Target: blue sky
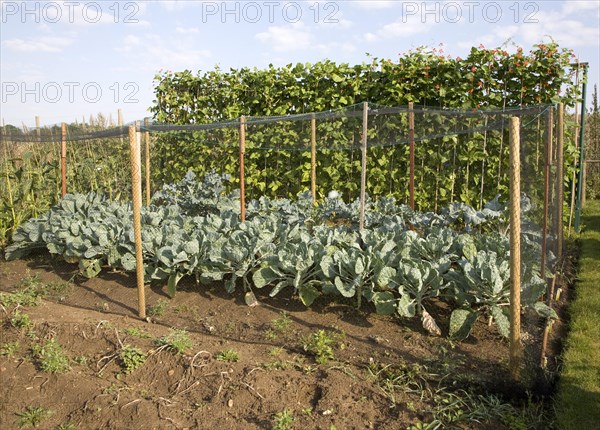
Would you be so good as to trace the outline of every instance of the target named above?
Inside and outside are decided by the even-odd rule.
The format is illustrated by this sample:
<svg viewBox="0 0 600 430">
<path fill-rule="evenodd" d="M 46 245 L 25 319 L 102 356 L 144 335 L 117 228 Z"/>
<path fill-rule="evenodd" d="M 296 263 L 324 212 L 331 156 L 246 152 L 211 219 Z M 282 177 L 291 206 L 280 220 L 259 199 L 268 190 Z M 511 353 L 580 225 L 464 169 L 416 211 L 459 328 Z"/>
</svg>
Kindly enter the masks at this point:
<svg viewBox="0 0 600 430">
<path fill-rule="evenodd" d="M 217 65 L 222 69 L 246 67 L 264 68 L 271 62 L 276 66 L 299 62 L 314 62 L 325 59 L 353 64 L 369 61 L 366 53 L 381 58 L 397 59 L 399 54 L 423 45 L 439 48 L 441 43 L 446 54 L 464 57 L 472 46 L 498 47 L 506 43 L 509 51 L 521 45 L 527 52 L 533 44 L 549 41 L 551 36 L 562 47 L 573 49 L 579 60 L 590 62 L 589 101 L 593 85 L 600 81 L 600 1 L 391 1 L 175 1 L 28 1 L 2 1 L 0 27 L 0 79 L 2 87 L 1 118 L 7 124 L 34 126 L 38 114 L 43 125 L 79 120 L 100 113 L 116 121 L 118 108 L 122 110 L 126 122 L 150 116 L 147 110 L 153 99 L 153 77 L 160 70 L 211 70 Z"/>
</svg>

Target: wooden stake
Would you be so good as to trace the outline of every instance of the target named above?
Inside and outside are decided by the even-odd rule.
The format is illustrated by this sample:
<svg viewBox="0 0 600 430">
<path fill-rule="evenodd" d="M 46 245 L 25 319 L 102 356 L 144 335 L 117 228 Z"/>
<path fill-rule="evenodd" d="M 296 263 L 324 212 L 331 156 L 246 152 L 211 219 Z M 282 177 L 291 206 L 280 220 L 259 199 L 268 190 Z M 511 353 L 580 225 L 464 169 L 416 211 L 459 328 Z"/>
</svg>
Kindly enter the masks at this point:
<svg viewBox="0 0 600 430">
<path fill-rule="evenodd" d="M 63 122 L 61 129 L 61 196 L 63 199 L 67 192 L 66 174 L 67 164 L 67 124 Z"/>
<path fill-rule="evenodd" d="M 118 126 L 121 127 L 123 126 L 123 119 L 122 110 L 120 109 L 118 109 Z"/>
<path fill-rule="evenodd" d="M 40 118 L 39 116 L 35 116 L 36 130 L 36 132 L 38 139 L 41 139 L 41 131 Z"/>
<path fill-rule="evenodd" d="M 150 177 L 150 133 L 146 130 L 144 134 L 145 138 L 145 165 L 146 167 L 145 172 L 146 182 L 145 180 L 146 196 L 146 206 L 150 205 L 151 196 Z M 149 118 L 144 118 L 144 125 L 147 126 L 149 125 Z"/>
<path fill-rule="evenodd" d="M 241 115 L 240 122 L 240 152 L 239 156 L 240 168 L 240 199 L 241 221 L 245 222 L 246 211 L 245 204 L 245 176 L 244 167 L 245 145 L 245 117 Z"/>
<path fill-rule="evenodd" d="M 367 143 L 368 121 L 368 103 L 364 101 L 363 106 L 363 119 L 362 140 L 361 175 L 360 202 L 360 212 L 359 229 L 362 231 L 364 228 L 364 222 L 366 194 L 366 179 L 367 157 Z"/>
<path fill-rule="evenodd" d="M 413 102 L 409 102 L 408 107 L 409 136 L 409 201 L 409 205 L 414 211 L 415 207 L 415 192 L 414 188 L 415 170 L 415 140 L 414 107 Z"/>
<path fill-rule="evenodd" d="M 555 233 L 557 238 L 556 243 L 556 254 L 559 261 L 562 257 L 563 239 L 563 234 L 564 230 L 563 225 L 563 210 L 564 188 L 564 107 L 561 102 L 558 107 L 557 140 L 557 152 L 556 156 L 557 160 L 556 181 L 556 208 Z"/>
<path fill-rule="evenodd" d="M 522 350 L 520 336 L 520 312 L 521 308 L 520 301 L 521 272 L 520 251 L 520 142 L 520 122 L 518 117 L 512 117 L 510 124 L 510 145 L 509 149 L 510 163 L 510 284 L 510 346 L 509 367 L 512 378 L 517 382 L 520 378 L 520 373 Z"/>
<path fill-rule="evenodd" d="M 311 119 L 311 189 L 313 204 L 316 205 L 317 203 L 316 188 L 316 116 L 313 112 Z"/>
<path fill-rule="evenodd" d="M 129 128 L 130 151 L 131 159 L 132 185 L 133 209 L 133 222 L 136 257 L 136 268 L 138 296 L 138 316 L 143 319 L 146 317 L 145 300 L 144 279 L 144 267 L 142 251 L 141 216 L 142 197 L 141 184 L 141 152 L 139 135 L 136 130 L 136 126 L 132 124 Z"/>
<path fill-rule="evenodd" d="M 546 118 L 545 143 L 545 149 L 546 153 L 544 171 L 544 213 L 542 227 L 541 266 L 541 271 L 540 275 L 542 279 L 546 281 L 547 244 L 549 208 L 550 190 L 550 178 L 552 163 L 552 150 L 553 128 L 553 110 L 550 106 Z M 548 284 L 548 291 L 550 287 Z"/>
</svg>

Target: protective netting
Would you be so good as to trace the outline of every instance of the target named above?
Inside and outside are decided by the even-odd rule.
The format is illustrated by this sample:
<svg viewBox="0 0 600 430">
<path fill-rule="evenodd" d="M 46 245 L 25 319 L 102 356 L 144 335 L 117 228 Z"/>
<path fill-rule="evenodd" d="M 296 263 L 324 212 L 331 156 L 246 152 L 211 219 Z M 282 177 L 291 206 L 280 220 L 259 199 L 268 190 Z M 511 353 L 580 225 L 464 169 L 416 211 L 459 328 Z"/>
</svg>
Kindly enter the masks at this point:
<svg viewBox="0 0 600 430">
<path fill-rule="evenodd" d="M 371 197 L 388 196 L 408 205 L 414 198 L 414 209 L 422 211 L 437 211 L 454 203 L 464 203 L 479 211 L 498 196 L 497 201 L 507 203 L 509 194 L 509 163 L 508 150 L 510 117 L 520 117 L 521 188 L 527 213 L 523 226 L 531 230 L 530 238 L 544 248 L 545 256 L 541 262 L 550 265 L 556 263 L 557 239 L 561 231 L 561 184 L 557 163 L 569 164 L 557 151 L 556 136 L 548 137 L 548 125 L 556 123 L 556 115 L 551 116 L 552 107 L 547 105 L 499 110 L 455 110 L 418 107 L 390 107 L 368 104 L 367 111 L 366 193 Z M 316 198 L 321 199 L 334 189 L 347 201 L 356 199 L 360 193 L 364 115 L 364 103 L 340 110 L 271 117 L 245 117 L 211 124 L 162 124 L 150 121 L 133 123 L 140 134 L 144 159 L 147 139 L 149 150 L 149 177 L 152 193 L 166 184 L 179 181 L 190 170 L 200 177 L 212 171 L 231 174 L 230 188 L 234 189 L 240 185 L 240 124 L 244 123 L 244 172 L 246 200 L 256 199 L 261 196 L 293 198 L 302 192 L 311 191 L 311 181 L 316 183 Z M 60 199 L 61 164 L 61 141 L 67 141 L 66 180 L 68 193 L 95 191 L 105 193 L 112 199 L 130 199 L 130 181 L 128 126 L 103 129 L 68 126 L 65 138 L 59 126 L 24 131 L 2 129 L 2 188 L 7 190 L 2 212 L 4 236 L 2 242 L 7 242 L 13 229 L 28 218 L 39 215 Z M 411 145 L 414 151 L 414 164 L 410 162 Z"/>
</svg>

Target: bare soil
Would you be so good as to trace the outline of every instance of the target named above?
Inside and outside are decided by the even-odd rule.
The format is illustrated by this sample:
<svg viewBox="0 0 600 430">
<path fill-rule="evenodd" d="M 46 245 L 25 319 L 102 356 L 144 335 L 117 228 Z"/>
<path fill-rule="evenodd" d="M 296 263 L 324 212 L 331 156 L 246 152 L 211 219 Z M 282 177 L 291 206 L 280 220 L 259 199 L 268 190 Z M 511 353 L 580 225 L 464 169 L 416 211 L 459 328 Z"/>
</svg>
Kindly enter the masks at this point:
<svg viewBox="0 0 600 430">
<path fill-rule="evenodd" d="M 103 272 L 98 278 L 86 279 L 78 275 L 77 267 L 54 259 L 45 253 L 26 260 L 0 263 L 0 291 L 15 292 L 26 278 L 38 277 L 43 285 L 69 285 L 58 294 L 51 294 L 38 305 L 19 309 L 28 315 L 32 324 L 26 331 L 10 324 L 11 309 L 3 309 L 1 345 L 16 341 L 19 345 L 15 352 L 0 357 L 0 429 L 19 428 L 26 407 L 45 408 L 51 412 L 38 428 L 121 429 L 405 429 L 416 423 L 432 421 L 434 408 L 461 396 L 493 393 L 507 402 L 520 402 L 535 380 L 539 381 L 537 348 L 526 348 L 522 385 L 511 382 L 508 372 L 508 342 L 499 336 L 495 327 L 480 320 L 470 338 L 456 344 L 444 337 L 429 336 L 417 321 L 375 315 L 372 308 L 356 309 L 353 303 L 339 303 L 323 297 L 307 310 L 297 298 L 282 293 L 274 299 L 258 290 L 259 306 L 245 306 L 242 293 L 227 295 L 219 283 L 210 288 L 196 286 L 192 280 L 183 279 L 174 299 L 169 299 L 160 285 L 146 288 L 146 305 L 163 310 L 146 321 L 137 318 L 137 293 L 134 274 Z M 43 372 L 31 348 L 55 337 L 69 358 L 71 369 L 61 374 Z M 194 345 L 180 355 L 157 346 L 156 339 L 169 334 L 173 328 L 185 329 Z M 117 354 L 126 345 L 136 346 L 148 355 L 144 365 L 126 375 Z M 313 350 L 307 348 L 311 335 L 323 329 L 331 341 L 333 358 L 319 365 Z M 524 333 L 526 344 L 539 346 L 543 328 L 539 319 L 528 316 Z M 457 428 L 484 429 L 507 428 L 497 419 L 457 423 Z M 443 330 L 448 327 L 449 312 L 442 304 L 430 310 Z M 224 361 L 221 352 L 231 350 L 239 356 L 238 361 Z M 284 427 L 284 410 L 293 420 L 291 427 Z"/>
</svg>

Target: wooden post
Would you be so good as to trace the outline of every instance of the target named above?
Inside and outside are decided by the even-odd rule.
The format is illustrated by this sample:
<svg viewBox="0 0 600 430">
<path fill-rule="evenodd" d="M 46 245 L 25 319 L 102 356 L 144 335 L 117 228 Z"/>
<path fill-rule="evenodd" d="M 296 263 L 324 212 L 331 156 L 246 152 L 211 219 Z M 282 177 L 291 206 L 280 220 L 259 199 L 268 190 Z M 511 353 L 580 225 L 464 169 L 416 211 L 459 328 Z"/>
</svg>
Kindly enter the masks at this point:
<svg viewBox="0 0 600 430">
<path fill-rule="evenodd" d="M 415 192 L 414 188 L 415 168 L 415 140 L 414 107 L 412 100 L 408 105 L 409 139 L 409 205 L 414 211 L 415 207 Z"/>
<path fill-rule="evenodd" d="M 146 206 L 150 205 L 151 196 L 150 177 L 150 134 L 147 129 L 144 134 L 145 138 L 145 174 L 146 182 L 145 180 L 146 196 Z M 144 118 L 144 125 L 147 126 L 149 125 L 149 118 Z"/>
<path fill-rule="evenodd" d="M 141 183 L 141 153 L 139 135 L 136 130 L 136 125 L 130 125 L 129 130 L 132 180 L 133 214 L 133 221 L 136 257 L 136 268 L 138 296 L 138 313 L 140 318 L 146 318 L 144 282 L 144 268 L 142 250 L 141 215 L 142 198 Z"/>
<path fill-rule="evenodd" d="M 368 121 L 368 103 L 364 101 L 363 106 L 363 118 L 362 141 L 361 173 L 360 203 L 360 210 L 359 229 L 362 231 L 364 228 L 364 224 L 366 193 L 366 179 L 367 157 L 367 143 Z"/>
<path fill-rule="evenodd" d="M 311 189 L 313 204 L 316 205 L 317 203 L 316 188 L 316 115 L 313 113 L 311 117 Z"/>
<path fill-rule="evenodd" d="M 541 265 L 540 276 L 546 282 L 547 245 L 549 208 L 550 190 L 550 178 L 552 163 L 553 116 L 553 110 L 551 106 L 547 113 L 546 119 L 545 142 L 545 149 L 546 153 L 544 171 L 544 211 L 542 227 Z M 550 287 L 548 284 L 548 293 Z"/>
<path fill-rule="evenodd" d="M 557 139 L 557 150 L 556 191 L 556 218 L 555 222 L 556 224 L 555 231 L 557 239 L 556 242 L 556 254 L 559 261 L 562 257 L 563 239 L 564 228 L 563 227 L 563 210 L 564 188 L 564 107 L 561 102 L 558 106 Z"/>
<path fill-rule="evenodd" d="M 240 168 L 240 202 L 241 218 L 241 222 L 245 222 L 246 211 L 245 204 L 245 178 L 244 167 L 245 145 L 245 117 L 241 115 L 240 120 L 240 152 L 239 156 Z"/>
<path fill-rule="evenodd" d="M 61 196 L 63 199 L 67 192 L 66 174 L 67 164 L 67 124 L 63 122 L 61 130 Z"/>
<path fill-rule="evenodd" d="M 509 367 L 512 378 L 516 381 L 520 379 L 520 368 L 522 351 L 520 337 L 520 312 L 521 308 L 520 301 L 521 272 L 520 253 L 520 143 L 520 122 L 518 117 L 512 117 L 510 124 L 510 146 L 509 150 L 510 162 L 510 340 Z"/>
<path fill-rule="evenodd" d="M 120 109 L 118 109 L 118 126 L 121 127 L 123 126 L 123 119 L 122 110 Z"/>
<path fill-rule="evenodd" d="M 36 115 L 35 117 L 36 129 L 36 133 L 39 140 L 41 140 L 41 128 L 40 117 Z"/>
</svg>

